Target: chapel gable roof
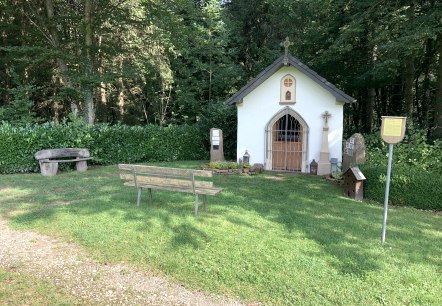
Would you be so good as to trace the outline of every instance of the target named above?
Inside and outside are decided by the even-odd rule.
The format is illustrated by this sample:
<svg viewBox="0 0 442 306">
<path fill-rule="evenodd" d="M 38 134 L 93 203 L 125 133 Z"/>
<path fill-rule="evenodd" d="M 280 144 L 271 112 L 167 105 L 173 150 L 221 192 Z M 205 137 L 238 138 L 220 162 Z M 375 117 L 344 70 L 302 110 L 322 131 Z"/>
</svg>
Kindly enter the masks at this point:
<svg viewBox="0 0 442 306">
<path fill-rule="evenodd" d="M 353 103 L 357 100 L 348 95 L 341 90 L 311 69 L 295 57 L 289 54 L 288 57 L 287 65 L 290 65 L 296 68 L 333 95 L 337 100 L 347 103 Z M 256 77 L 250 81 L 235 94 L 226 101 L 227 104 L 232 105 L 237 103 L 241 103 L 244 97 L 251 92 L 282 67 L 285 66 L 284 60 L 284 56 L 282 56 L 275 61 L 265 69 Z"/>
</svg>

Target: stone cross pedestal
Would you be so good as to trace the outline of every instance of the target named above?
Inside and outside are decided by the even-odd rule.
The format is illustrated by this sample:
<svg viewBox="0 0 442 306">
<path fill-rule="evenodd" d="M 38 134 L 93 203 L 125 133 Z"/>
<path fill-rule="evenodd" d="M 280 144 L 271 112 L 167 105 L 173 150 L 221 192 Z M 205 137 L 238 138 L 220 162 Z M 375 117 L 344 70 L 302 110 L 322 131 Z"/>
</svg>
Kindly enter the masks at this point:
<svg viewBox="0 0 442 306">
<path fill-rule="evenodd" d="M 211 146 L 210 151 L 210 161 L 224 161 L 223 145 L 223 141 L 222 130 L 220 129 L 212 128 L 210 131 L 210 142 Z"/>
<path fill-rule="evenodd" d="M 330 155 L 329 151 L 328 138 L 329 127 L 328 126 L 328 121 L 331 116 L 331 115 L 327 110 L 322 116 L 323 119 L 324 117 L 325 123 L 323 129 L 322 142 L 320 154 L 320 158 L 318 162 L 318 169 L 317 174 L 322 176 L 323 175 L 329 175 L 331 171 Z"/>
</svg>

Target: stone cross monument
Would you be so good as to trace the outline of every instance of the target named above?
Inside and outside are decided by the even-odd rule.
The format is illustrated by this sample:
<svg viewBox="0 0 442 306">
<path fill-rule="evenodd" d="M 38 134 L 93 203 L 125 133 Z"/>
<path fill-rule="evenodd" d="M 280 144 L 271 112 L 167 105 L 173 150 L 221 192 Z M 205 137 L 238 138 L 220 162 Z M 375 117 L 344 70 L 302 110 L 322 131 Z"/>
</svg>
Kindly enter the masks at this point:
<svg viewBox="0 0 442 306">
<path fill-rule="evenodd" d="M 320 154 L 320 158 L 318 162 L 318 169 L 317 174 L 320 175 L 329 175 L 331 171 L 331 165 L 329 155 L 330 155 L 329 151 L 328 138 L 329 127 L 328 126 L 328 121 L 331 116 L 331 115 L 327 110 L 322 116 L 325 122 L 324 125 L 323 129 L 322 142 Z"/>
<path fill-rule="evenodd" d="M 210 131 L 210 145 L 211 143 L 210 152 L 210 161 L 224 161 L 223 145 L 223 141 L 222 130 L 220 129 L 212 128 Z"/>
</svg>

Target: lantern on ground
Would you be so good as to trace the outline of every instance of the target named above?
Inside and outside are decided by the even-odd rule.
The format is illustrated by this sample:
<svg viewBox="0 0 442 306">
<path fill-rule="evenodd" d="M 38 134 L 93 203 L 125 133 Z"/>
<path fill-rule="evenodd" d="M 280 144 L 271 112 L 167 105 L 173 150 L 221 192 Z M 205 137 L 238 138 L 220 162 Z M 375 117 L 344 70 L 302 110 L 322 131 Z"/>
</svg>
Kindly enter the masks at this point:
<svg viewBox="0 0 442 306">
<path fill-rule="evenodd" d="M 310 164 L 310 174 L 315 175 L 317 175 L 318 165 L 318 164 L 315 160 L 314 158 L 313 160 Z"/>
<path fill-rule="evenodd" d="M 243 156 L 243 163 L 249 163 L 250 161 L 250 156 L 247 150 L 246 150 L 244 155 Z"/>
</svg>

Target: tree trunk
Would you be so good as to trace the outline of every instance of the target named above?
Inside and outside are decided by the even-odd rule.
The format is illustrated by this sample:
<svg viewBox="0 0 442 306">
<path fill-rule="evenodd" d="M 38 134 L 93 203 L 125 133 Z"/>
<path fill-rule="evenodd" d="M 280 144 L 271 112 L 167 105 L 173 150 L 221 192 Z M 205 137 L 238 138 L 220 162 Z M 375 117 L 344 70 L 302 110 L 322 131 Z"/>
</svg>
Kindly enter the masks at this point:
<svg viewBox="0 0 442 306">
<path fill-rule="evenodd" d="M 123 77 L 119 77 L 117 81 L 118 83 L 118 106 L 120 118 L 120 120 L 122 120 L 125 112 L 125 90 L 124 86 Z M 119 60 L 119 67 L 120 73 L 122 73 L 123 67 L 123 60 L 121 57 Z"/>
<path fill-rule="evenodd" d="M 433 135 L 434 138 L 442 139 L 442 35 L 438 37 L 437 46 L 437 51 L 439 55 L 438 66 L 437 84 L 437 88 L 435 100 L 433 128 L 434 128 Z"/>
<path fill-rule="evenodd" d="M 389 92 L 389 88 L 387 87 L 383 87 L 381 90 L 380 107 L 381 111 L 380 115 L 383 116 L 387 115 L 388 114 Z"/>
<path fill-rule="evenodd" d="M 414 81 L 414 85 L 415 91 L 414 100 L 416 112 L 416 119 L 420 126 L 421 127 L 423 127 L 422 106 L 419 99 L 420 95 L 420 90 L 421 90 L 419 81 L 421 77 L 421 72 L 417 71 L 416 70 Z"/>
<path fill-rule="evenodd" d="M 413 122 L 413 92 L 414 70 L 415 70 L 414 65 L 414 61 L 413 56 L 414 55 L 410 54 L 405 57 L 405 64 L 404 87 L 405 112 L 409 122 Z M 414 3 L 412 0 L 407 12 L 407 16 L 410 22 L 414 20 Z"/>
<path fill-rule="evenodd" d="M 53 23 L 54 11 L 53 0 L 46 0 L 45 2 L 47 15 L 49 19 L 49 31 L 51 36 L 51 40 L 50 42 L 53 47 L 58 51 L 60 50 L 60 45 L 57 30 Z M 68 68 L 65 61 L 61 57 L 56 59 L 57 64 L 63 84 L 66 88 L 73 89 L 74 88 L 68 73 Z M 74 100 L 70 99 L 71 113 L 75 119 L 78 115 L 78 106 Z"/>
<path fill-rule="evenodd" d="M 0 82 L 0 86 L 4 87 L 5 90 L 2 91 L 2 95 L 0 97 L 0 106 L 4 105 L 8 105 L 11 101 L 10 92 L 9 90 L 11 86 L 10 69 L 7 62 L 4 63 L 3 72 L 0 74 L 4 76 L 2 81 Z M 7 46 L 7 34 L 5 30 L 0 33 L 2 38 L 2 46 Z"/>
<path fill-rule="evenodd" d="M 352 121 L 353 126 L 358 128 L 357 131 L 359 132 L 363 131 L 360 129 L 361 113 L 361 104 L 363 104 L 359 102 L 357 103 L 353 103 L 350 105 L 352 109 Z M 358 93 L 357 99 L 358 101 L 362 101 L 362 98 L 360 94 Z"/>
<path fill-rule="evenodd" d="M 364 128 L 365 132 L 370 133 L 372 132 L 373 128 L 373 120 L 374 104 L 376 96 L 376 93 L 374 88 L 368 88 L 367 97 L 367 99 L 365 105 Z"/>
<path fill-rule="evenodd" d="M 429 38 L 426 43 L 426 47 L 425 56 L 422 66 L 424 77 L 420 92 L 422 93 L 421 100 L 421 124 L 423 128 L 428 128 L 429 124 L 429 114 L 430 104 L 430 79 L 431 71 L 430 66 L 435 53 L 434 40 Z"/>
<path fill-rule="evenodd" d="M 405 111 L 408 121 L 411 122 L 413 121 L 413 92 L 414 70 L 414 62 L 411 56 L 408 56 L 405 64 L 404 89 Z"/>
<path fill-rule="evenodd" d="M 367 97 L 364 110 L 364 131 L 368 133 L 371 133 L 373 129 L 373 120 L 374 108 L 376 96 L 376 91 L 373 85 L 369 85 L 371 86 L 367 89 Z M 371 51 L 370 58 L 370 62 L 372 67 L 376 64 L 377 60 L 377 45 L 374 45 Z M 373 31 L 369 31 L 369 33 L 365 39 L 367 39 L 365 40 L 371 39 Z"/>
<path fill-rule="evenodd" d="M 100 74 L 100 75 L 101 80 L 104 73 L 103 61 L 103 57 L 101 49 L 102 40 L 102 36 L 99 36 L 98 41 L 99 50 L 98 51 L 98 59 L 99 63 L 98 64 L 98 71 Z M 106 105 L 107 103 L 106 88 L 106 84 L 102 81 L 100 82 L 99 93 L 99 99 L 102 105 Z"/>
<path fill-rule="evenodd" d="M 383 113 L 382 108 L 383 101 L 382 99 L 382 95 L 383 89 L 381 88 L 377 88 L 375 91 L 376 96 L 375 101 L 376 101 L 375 106 L 375 112 L 374 121 L 374 127 L 380 127 L 381 123 L 381 117 Z"/>
<path fill-rule="evenodd" d="M 85 106 L 85 119 L 88 124 L 94 124 L 95 119 L 95 115 L 94 102 L 92 88 L 91 83 L 89 79 L 92 78 L 93 71 L 92 64 L 91 54 L 92 40 L 92 24 L 91 20 L 92 6 L 91 0 L 85 0 L 84 16 L 85 30 L 85 45 L 86 49 L 85 70 L 86 80 L 84 84 L 82 85 L 83 89 L 84 98 Z"/>
<path fill-rule="evenodd" d="M 397 76 L 394 84 L 392 85 L 390 93 L 390 103 L 388 109 L 388 114 L 386 115 L 393 116 L 399 116 L 403 115 L 403 101 L 402 97 L 403 93 L 402 84 L 402 80 L 400 76 Z"/>
</svg>

